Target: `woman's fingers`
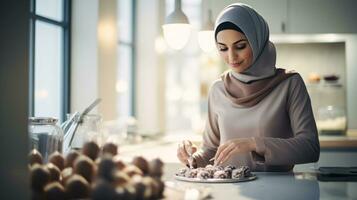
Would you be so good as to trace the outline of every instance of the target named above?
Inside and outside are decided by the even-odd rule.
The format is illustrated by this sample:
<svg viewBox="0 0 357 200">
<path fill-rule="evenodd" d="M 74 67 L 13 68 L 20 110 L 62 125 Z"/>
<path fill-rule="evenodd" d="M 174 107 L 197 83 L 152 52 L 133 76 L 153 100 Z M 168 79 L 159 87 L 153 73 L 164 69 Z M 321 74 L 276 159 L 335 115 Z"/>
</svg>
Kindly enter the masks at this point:
<svg viewBox="0 0 357 200">
<path fill-rule="evenodd" d="M 189 140 L 183 140 L 182 143 L 186 145 L 191 145 L 192 147 L 192 142 Z"/>
<path fill-rule="evenodd" d="M 183 158 L 183 156 L 181 155 L 179 156 L 178 156 L 181 163 L 185 164 L 186 166 L 188 164 L 188 160 Z"/>
<path fill-rule="evenodd" d="M 218 157 L 221 153 L 229 144 L 230 143 L 226 143 L 224 144 L 219 146 L 216 153 L 214 159 L 215 157 L 215 161 L 217 161 Z"/>
<path fill-rule="evenodd" d="M 197 150 L 197 148 L 193 146 L 192 149 L 192 153 L 195 153 Z"/>
<path fill-rule="evenodd" d="M 239 150 L 239 147 L 235 146 L 237 147 L 233 147 L 221 161 L 221 163 L 223 163 L 227 161 L 231 156 L 233 156 L 234 153 L 237 153 L 237 150 Z"/>
<path fill-rule="evenodd" d="M 184 144 L 181 144 L 181 148 L 180 149 L 181 153 L 184 157 L 186 160 L 189 156 L 189 155 L 186 149 Z"/>
<path fill-rule="evenodd" d="M 197 151 L 197 147 L 194 146 L 192 142 L 188 140 L 184 140 L 183 142 L 184 148 L 188 156 L 189 156 L 196 152 Z"/>
<path fill-rule="evenodd" d="M 224 149 L 223 148 L 215 161 L 215 164 L 219 164 L 223 163 L 223 161 L 227 159 L 227 155 L 233 150 L 234 150 L 234 149 L 236 145 L 233 143 L 229 143 L 231 144 L 226 145 Z"/>
<path fill-rule="evenodd" d="M 197 149 L 195 146 L 193 146 L 192 142 L 188 140 L 184 140 L 178 144 L 177 152 L 177 156 L 182 163 L 187 164 L 188 162 L 187 160 L 190 156 L 190 154 L 196 153 Z"/>
<path fill-rule="evenodd" d="M 177 151 L 177 156 L 180 160 L 181 162 L 186 163 L 188 158 L 188 155 L 184 148 L 183 144 L 181 143 L 179 143 Z"/>
<path fill-rule="evenodd" d="M 183 142 L 184 148 L 187 154 L 190 155 L 193 153 L 192 146 L 192 142 L 188 140 L 184 140 Z"/>
<path fill-rule="evenodd" d="M 220 164 L 227 161 L 230 157 L 237 153 L 241 153 L 250 152 L 256 148 L 255 146 L 254 148 L 254 140 L 253 140 L 250 138 L 240 138 L 236 139 L 230 140 L 223 144 L 218 147 L 220 148 L 218 148 L 214 158 L 215 160 L 215 165 Z"/>
</svg>

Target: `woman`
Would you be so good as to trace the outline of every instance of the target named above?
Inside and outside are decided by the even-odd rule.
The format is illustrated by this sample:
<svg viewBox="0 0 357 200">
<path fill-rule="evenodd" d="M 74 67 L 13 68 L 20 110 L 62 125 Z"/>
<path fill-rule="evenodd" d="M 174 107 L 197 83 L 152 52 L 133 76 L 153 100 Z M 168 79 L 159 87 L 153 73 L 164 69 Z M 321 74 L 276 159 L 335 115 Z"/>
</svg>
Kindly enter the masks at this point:
<svg viewBox="0 0 357 200">
<path fill-rule="evenodd" d="M 208 100 L 208 117 L 203 138 L 203 144 L 201 150 L 197 152 L 190 141 L 184 141 L 179 145 L 177 155 L 181 163 L 188 164 L 188 159 L 193 160 L 194 167 L 203 167 L 208 164 L 227 165 L 247 165 L 254 171 L 290 171 L 295 164 L 315 162 L 319 159 L 319 153 L 320 149 L 316 126 L 312 111 L 310 99 L 301 76 L 297 73 L 290 73 L 275 67 L 276 55 L 274 44 L 269 41 L 269 31 L 267 23 L 255 10 L 244 4 L 232 4 L 224 9 L 217 18 L 215 28 L 215 37 L 218 50 L 225 63 L 229 65 L 231 70 L 223 74 L 220 79 L 214 82 L 210 89 Z M 189 152 L 194 152 L 191 158 Z"/>
</svg>

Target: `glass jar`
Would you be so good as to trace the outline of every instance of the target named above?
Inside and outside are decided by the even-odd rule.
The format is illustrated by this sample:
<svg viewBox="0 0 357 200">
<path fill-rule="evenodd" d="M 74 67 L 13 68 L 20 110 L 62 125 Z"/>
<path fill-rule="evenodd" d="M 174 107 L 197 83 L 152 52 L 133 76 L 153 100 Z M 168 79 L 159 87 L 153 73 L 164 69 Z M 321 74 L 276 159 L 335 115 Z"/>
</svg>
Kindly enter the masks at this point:
<svg viewBox="0 0 357 200">
<path fill-rule="evenodd" d="M 340 106 L 336 106 L 328 105 L 330 106 L 326 106 L 318 108 L 318 116 L 316 122 L 318 130 L 321 135 L 343 135 L 346 133 L 347 125 L 347 120 L 345 111 L 344 107 Z"/>
<path fill-rule="evenodd" d="M 102 119 L 101 115 L 93 114 L 87 114 L 82 117 L 82 122 L 80 123 L 79 124 L 74 136 L 72 146 L 72 148 L 76 149 L 80 149 L 83 147 L 84 143 L 90 141 L 94 141 L 98 144 L 100 145 L 103 143 L 102 132 L 101 134 Z"/>
<path fill-rule="evenodd" d="M 337 81 L 325 81 L 321 88 L 321 97 L 319 101 L 319 105 L 317 109 L 316 123 L 320 134 L 323 135 L 343 135 L 346 133 L 347 127 L 346 102 L 346 97 L 345 90 L 344 86 Z"/>
<path fill-rule="evenodd" d="M 45 162 L 47 162 L 49 157 L 53 152 L 57 151 L 62 153 L 63 143 L 63 133 L 61 128 L 55 124 L 59 121 L 57 119 L 48 117 L 30 117 L 29 120 L 29 132 L 30 146 L 30 150 L 37 149 L 42 155 Z"/>
</svg>

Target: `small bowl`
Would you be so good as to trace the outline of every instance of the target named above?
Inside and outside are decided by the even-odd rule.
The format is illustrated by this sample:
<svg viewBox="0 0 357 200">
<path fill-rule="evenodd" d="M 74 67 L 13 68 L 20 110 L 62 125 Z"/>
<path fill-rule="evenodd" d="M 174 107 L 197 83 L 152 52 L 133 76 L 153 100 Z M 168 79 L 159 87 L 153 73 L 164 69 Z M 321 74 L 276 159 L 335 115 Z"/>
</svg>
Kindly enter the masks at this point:
<svg viewBox="0 0 357 200">
<path fill-rule="evenodd" d="M 339 80 L 339 76 L 337 75 L 332 75 L 334 74 L 330 75 L 326 75 L 323 77 L 325 81 L 330 82 L 335 82 Z"/>
</svg>

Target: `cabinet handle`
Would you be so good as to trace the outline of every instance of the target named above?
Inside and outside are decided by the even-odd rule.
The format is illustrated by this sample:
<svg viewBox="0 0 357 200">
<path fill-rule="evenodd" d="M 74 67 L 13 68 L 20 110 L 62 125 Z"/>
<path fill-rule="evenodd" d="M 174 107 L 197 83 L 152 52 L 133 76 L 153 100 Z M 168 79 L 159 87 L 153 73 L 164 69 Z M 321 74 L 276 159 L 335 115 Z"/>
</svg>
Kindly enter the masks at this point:
<svg viewBox="0 0 357 200">
<path fill-rule="evenodd" d="M 282 22 L 281 25 L 281 30 L 284 34 L 286 31 L 286 27 L 285 22 Z"/>
</svg>

